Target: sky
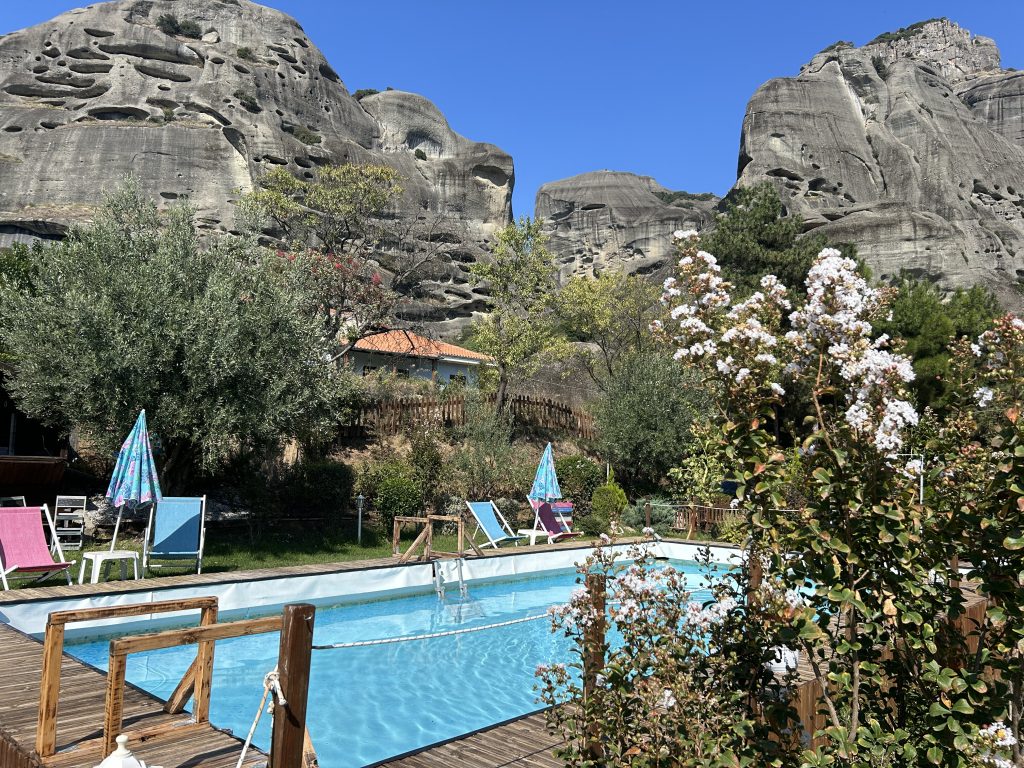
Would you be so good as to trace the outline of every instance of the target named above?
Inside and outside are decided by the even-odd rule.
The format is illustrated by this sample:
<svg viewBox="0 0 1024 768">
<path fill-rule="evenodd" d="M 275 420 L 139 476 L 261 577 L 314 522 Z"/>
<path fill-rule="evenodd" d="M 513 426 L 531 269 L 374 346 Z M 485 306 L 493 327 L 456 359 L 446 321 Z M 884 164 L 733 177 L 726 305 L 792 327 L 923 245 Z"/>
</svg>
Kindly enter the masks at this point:
<svg viewBox="0 0 1024 768">
<path fill-rule="evenodd" d="M 860 0 L 856 3 L 821 0 L 698 2 L 683 0 L 433 0 L 391 0 L 387 3 L 340 0 L 262 0 L 297 19 L 350 89 L 391 87 L 422 94 L 438 105 L 455 131 L 471 139 L 495 144 L 513 156 L 517 175 L 512 209 L 516 215 L 533 215 L 535 193 L 541 184 L 592 170 L 611 169 L 651 176 L 670 189 L 724 194 L 735 180 L 741 124 L 748 99 L 762 83 L 774 77 L 795 75 L 814 54 L 839 39 L 862 45 L 877 34 L 942 15 L 979 34 L 994 38 L 1001 49 L 1004 67 L 1024 68 L 1024 3 L 1014 0 L 965 3 L 961 0 Z M 24 28 L 86 3 L 72 0 L 0 0 L 0 33 Z"/>
</svg>

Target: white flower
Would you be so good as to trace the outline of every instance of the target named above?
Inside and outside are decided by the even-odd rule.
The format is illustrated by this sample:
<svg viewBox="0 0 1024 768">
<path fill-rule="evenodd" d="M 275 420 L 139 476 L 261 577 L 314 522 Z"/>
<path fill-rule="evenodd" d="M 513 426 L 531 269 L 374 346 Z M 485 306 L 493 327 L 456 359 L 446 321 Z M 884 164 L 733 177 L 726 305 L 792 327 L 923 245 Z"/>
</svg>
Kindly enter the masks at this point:
<svg viewBox="0 0 1024 768">
<path fill-rule="evenodd" d="M 655 535 L 655 531 L 653 527 L 646 526 L 642 530 L 642 535 L 650 537 Z"/>
<path fill-rule="evenodd" d="M 611 538 L 607 534 L 603 533 L 599 537 L 600 543 L 603 545 L 611 545 Z"/>
<path fill-rule="evenodd" d="M 691 230 L 677 230 L 673 232 L 673 238 L 676 240 L 684 240 L 688 239 L 692 237 L 696 237 L 698 234 L 695 230 L 689 229 Z"/>
<path fill-rule="evenodd" d="M 659 702 L 660 706 L 665 709 L 671 709 L 676 706 L 677 701 L 673 693 L 670 689 L 664 689 L 663 693 Z"/>
<path fill-rule="evenodd" d="M 730 500 L 730 508 L 732 509 L 736 509 L 739 507 L 740 503 L 740 499 L 738 498 L 734 498 Z"/>
<path fill-rule="evenodd" d="M 918 477 L 923 471 L 923 463 L 921 459 L 912 459 L 906 463 L 903 472 L 907 477 L 914 478 Z"/>
<path fill-rule="evenodd" d="M 994 394 L 992 389 L 987 387 L 980 387 L 974 391 L 974 397 L 977 402 L 979 408 L 985 408 L 990 403 L 993 398 Z"/>
<path fill-rule="evenodd" d="M 774 394 L 780 397 L 784 396 L 786 392 L 784 388 L 779 384 L 775 382 L 770 383 L 770 387 Z"/>
<path fill-rule="evenodd" d="M 595 677 L 595 683 L 597 687 L 604 687 L 607 681 L 605 676 L 601 674 L 597 674 Z"/>
<path fill-rule="evenodd" d="M 972 352 L 975 356 L 980 358 L 982 355 L 982 351 L 980 346 L 975 343 L 971 343 L 970 348 Z"/>
<path fill-rule="evenodd" d="M 1017 742 L 1010 729 L 1001 721 L 997 721 L 980 730 L 980 735 L 997 747 L 1013 747 Z"/>
</svg>

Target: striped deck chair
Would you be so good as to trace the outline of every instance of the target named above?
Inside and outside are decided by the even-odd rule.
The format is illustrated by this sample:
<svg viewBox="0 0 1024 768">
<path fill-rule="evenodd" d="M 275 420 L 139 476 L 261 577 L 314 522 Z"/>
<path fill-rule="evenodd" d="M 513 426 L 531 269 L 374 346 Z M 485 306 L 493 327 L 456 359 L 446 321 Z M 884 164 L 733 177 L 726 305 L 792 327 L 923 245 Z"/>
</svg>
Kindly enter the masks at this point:
<svg viewBox="0 0 1024 768">
<path fill-rule="evenodd" d="M 205 516 L 206 496 L 198 497 L 165 497 L 151 506 L 143 546 L 143 576 L 149 567 L 160 567 L 150 561 L 155 559 L 176 561 L 195 560 L 197 573 L 201 573 L 202 559 L 205 537 Z"/>
<path fill-rule="evenodd" d="M 503 543 L 514 542 L 518 545 L 519 541 L 523 540 L 526 536 L 513 533 L 509 524 L 493 501 L 480 501 L 474 502 L 466 501 L 467 506 L 478 524 L 477 531 L 482 530 L 489 540 L 485 546 L 491 546 L 496 549 Z"/>
<path fill-rule="evenodd" d="M 56 534 L 54 520 L 45 504 L 41 507 L 0 507 L 0 583 L 5 591 L 9 589 L 8 575 L 23 574 L 34 577 L 34 582 L 65 570 L 69 586 L 71 582 L 70 569 L 74 562 L 65 562 L 59 539 Z M 52 539 L 55 543 L 56 561 L 53 556 L 47 543 L 42 521 L 44 516 L 49 526 Z"/>
<path fill-rule="evenodd" d="M 518 534 L 529 536 L 531 545 L 535 544 L 539 537 L 545 537 L 548 543 L 555 543 L 562 540 L 574 538 L 583 535 L 579 532 L 573 532 L 563 518 L 555 513 L 553 504 L 532 499 L 528 499 L 535 512 L 534 528 L 528 530 L 524 529 L 519 530 Z M 570 504 L 569 509 L 573 509 Z"/>
</svg>

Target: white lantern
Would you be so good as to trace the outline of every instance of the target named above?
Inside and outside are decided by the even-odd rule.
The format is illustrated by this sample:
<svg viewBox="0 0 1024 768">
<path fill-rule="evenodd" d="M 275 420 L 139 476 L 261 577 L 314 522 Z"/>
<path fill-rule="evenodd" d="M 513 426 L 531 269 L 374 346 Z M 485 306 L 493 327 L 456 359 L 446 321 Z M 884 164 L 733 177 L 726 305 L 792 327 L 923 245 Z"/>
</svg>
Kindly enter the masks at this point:
<svg viewBox="0 0 1024 768">
<path fill-rule="evenodd" d="M 96 768 L 147 768 L 146 763 L 135 757 L 133 753 L 127 748 L 128 736 L 123 734 L 117 736 L 115 740 L 117 745 L 117 749 L 104 759 Z M 157 766 L 153 766 L 149 768 L 160 768 Z"/>
</svg>

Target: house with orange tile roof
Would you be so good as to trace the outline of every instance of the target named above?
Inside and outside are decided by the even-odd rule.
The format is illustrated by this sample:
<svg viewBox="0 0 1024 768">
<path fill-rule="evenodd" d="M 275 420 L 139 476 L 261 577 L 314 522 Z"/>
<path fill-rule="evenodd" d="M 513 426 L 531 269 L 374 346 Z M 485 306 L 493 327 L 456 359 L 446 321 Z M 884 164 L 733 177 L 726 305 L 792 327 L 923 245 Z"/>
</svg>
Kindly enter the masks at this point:
<svg viewBox="0 0 1024 768">
<path fill-rule="evenodd" d="M 357 372 L 366 375 L 374 371 L 383 369 L 392 370 L 399 375 L 427 379 L 440 384 L 446 384 L 456 381 L 470 384 L 477 380 L 481 366 L 493 365 L 493 359 L 486 355 L 449 343 L 429 338 L 408 330 L 393 329 L 366 336 L 346 347 L 341 354 L 342 361 Z"/>
</svg>

